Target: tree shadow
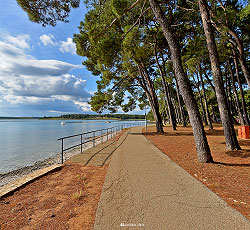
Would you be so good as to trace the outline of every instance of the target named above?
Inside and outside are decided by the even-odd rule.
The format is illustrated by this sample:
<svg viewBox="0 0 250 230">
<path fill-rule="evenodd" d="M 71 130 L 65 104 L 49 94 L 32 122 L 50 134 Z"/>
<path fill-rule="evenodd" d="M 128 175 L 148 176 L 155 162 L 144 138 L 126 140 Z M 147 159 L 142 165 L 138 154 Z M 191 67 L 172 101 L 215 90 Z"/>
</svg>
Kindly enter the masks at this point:
<svg viewBox="0 0 250 230">
<path fill-rule="evenodd" d="M 250 148 L 250 141 L 244 140 L 238 140 L 239 145 L 242 146 L 249 146 Z"/>
<path fill-rule="evenodd" d="M 213 129 L 211 130 L 207 130 L 205 131 L 207 136 L 224 136 L 224 131 L 222 130 Z"/>
<path fill-rule="evenodd" d="M 93 158 L 99 154 L 101 154 L 103 150 L 107 148 L 116 142 L 114 141 L 112 141 L 112 142 L 102 148 L 96 152 L 94 153 L 93 154 L 87 161 L 84 165 L 84 166 L 88 166 L 90 162 Z M 108 160 L 104 160 L 105 162 Z M 103 163 L 102 166 L 104 165 Z"/>
<path fill-rule="evenodd" d="M 177 131 L 173 132 L 163 132 L 165 133 L 157 132 L 148 132 L 144 133 L 144 135 L 155 136 L 153 135 L 168 136 L 193 136 L 193 133 L 191 132 L 180 132 Z"/>
<path fill-rule="evenodd" d="M 239 150 L 235 151 L 235 150 L 233 151 L 226 151 L 226 154 L 232 157 L 249 158 L 250 156 L 250 150 Z"/>
<path fill-rule="evenodd" d="M 147 133 L 133 133 L 131 132 L 128 134 L 133 135 L 143 135 Z M 155 134 L 157 134 L 156 132 Z M 153 133 L 153 132 L 152 131 L 152 133 Z"/>
<path fill-rule="evenodd" d="M 250 167 L 250 164 L 244 164 L 234 163 L 230 163 L 218 162 L 214 161 L 213 164 L 215 164 L 227 166 L 231 166 L 244 167 Z"/>
</svg>

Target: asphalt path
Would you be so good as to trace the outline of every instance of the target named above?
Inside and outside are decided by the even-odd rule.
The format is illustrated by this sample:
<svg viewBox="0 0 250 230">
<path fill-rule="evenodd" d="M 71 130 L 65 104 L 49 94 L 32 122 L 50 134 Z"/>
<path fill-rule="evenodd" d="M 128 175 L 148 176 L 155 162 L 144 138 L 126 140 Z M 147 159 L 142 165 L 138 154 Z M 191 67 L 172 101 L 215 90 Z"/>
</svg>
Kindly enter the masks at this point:
<svg viewBox="0 0 250 230">
<path fill-rule="evenodd" d="M 134 229 L 171 230 L 203 229 L 236 230 L 250 230 L 250 221 L 231 207 L 214 193 L 193 177 L 171 160 L 142 135 L 142 127 L 135 127 L 128 131 L 120 138 L 116 148 L 112 155 L 108 172 L 104 184 L 96 215 L 94 230 Z"/>
</svg>

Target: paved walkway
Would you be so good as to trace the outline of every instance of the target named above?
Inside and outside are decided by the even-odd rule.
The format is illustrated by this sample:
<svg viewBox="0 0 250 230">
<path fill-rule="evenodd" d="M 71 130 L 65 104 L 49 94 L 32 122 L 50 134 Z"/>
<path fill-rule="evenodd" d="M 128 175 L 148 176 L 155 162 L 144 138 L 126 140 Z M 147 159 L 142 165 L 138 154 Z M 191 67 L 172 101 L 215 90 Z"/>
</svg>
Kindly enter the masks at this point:
<svg viewBox="0 0 250 230">
<path fill-rule="evenodd" d="M 116 143 L 115 138 L 112 138 L 99 144 L 86 150 L 81 153 L 75 155 L 65 162 L 71 162 L 80 163 L 84 165 L 85 166 L 93 165 L 98 166 L 104 166 L 104 164 L 109 163 L 109 162 L 111 158 L 112 154 L 116 148 Z"/>
<path fill-rule="evenodd" d="M 109 169 L 106 177 L 97 211 L 94 229 L 99 230 L 134 229 L 171 230 L 185 230 L 189 229 L 196 230 L 204 229 L 219 230 L 227 230 L 231 229 L 238 230 L 250 230 L 250 222 L 238 212 L 230 207 L 215 194 L 194 178 L 159 150 L 141 134 L 141 127 L 136 127 L 124 135 L 117 145 L 121 145 L 114 152 L 111 160 Z"/>
</svg>

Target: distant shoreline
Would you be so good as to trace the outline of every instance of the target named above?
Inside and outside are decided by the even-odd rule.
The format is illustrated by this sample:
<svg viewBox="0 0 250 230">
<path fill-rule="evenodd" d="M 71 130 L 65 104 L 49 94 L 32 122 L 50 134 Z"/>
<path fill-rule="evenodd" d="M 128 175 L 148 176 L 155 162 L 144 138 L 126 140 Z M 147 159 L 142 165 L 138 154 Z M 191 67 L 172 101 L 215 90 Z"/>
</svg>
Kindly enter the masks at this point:
<svg viewBox="0 0 250 230">
<path fill-rule="evenodd" d="M 63 115 L 55 117 L 51 116 L 35 117 L 0 117 L 0 120 L 4 120 L 9 119 L 13 120 L 20 119 L 30 119 L 49 120 L 143 120 L 145 119 L 145 115 L 129 114 L 104 114 L 100 115 L 92 114 L 66 114 L 68 115 Z"/>
<path fill-rule="evenodd" d="M 68 119 L 64 118 L 41 118 L 38 120 L 98 120 L 103 121 L 101 120 L 105 121 L 107 120 L 122 121 L 134 121 L 132 120 L 144 121 L 144 119 L 127 119 L 111 118 L 86 118 L 76 119 L 66 118 Z"/>
<path fill-rule="evenodd" d="M 0 120 L 13 119 L 39 119 L 42 117 L 0 117 Z"/>
<path fill-rule="evenodd" d="M 25 119 L 30 120 L 98 120 L 103 121 L 101 120 L 106 121 L 106 120 L 123 121 L 131 121 L 135 120 L 139 121 L 143 121 L 146 120 L 141 118 L 135 119 L 128 119 L 130 118 L 126 119 L 112 118 L 83 118 L 79 119 L 65 118 L 56 117 L 50 118 L 49 117 L 47 118 L 42 117 L 38 118 L 12 118 L 14 117 L 10 118 L 1 118 L 0 116 L 0 120 L 16 120 L 18 119 L 27 120 Z"/>
</svg>

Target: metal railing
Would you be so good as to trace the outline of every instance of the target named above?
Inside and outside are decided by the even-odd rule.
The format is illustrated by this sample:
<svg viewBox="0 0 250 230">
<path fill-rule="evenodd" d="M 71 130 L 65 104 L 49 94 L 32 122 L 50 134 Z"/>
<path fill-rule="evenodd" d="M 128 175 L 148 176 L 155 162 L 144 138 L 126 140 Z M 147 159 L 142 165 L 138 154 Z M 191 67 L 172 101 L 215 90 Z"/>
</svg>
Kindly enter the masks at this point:
<svg viewBox="0 0 250 230">
<path fill-rule="evenodd" d="M 62 137 L 57 140 L 60 141 L 61 141 L 61 161 L 63 165 L 64 157 L 63 159 L 64 152 L 75 148 L 80 146 L 80 150 L 82 154 L 83 149 L 83 145 L 87 143 L 92 143 L 93 148 L 96 145 L 98 138 L 101 144 L 104 141 L 108 141 L 109 137 L 111 138 L 122 130 L 126 128 L 128 128 L 137 126 L 141 126 L 145 123 L 141 122 L 139 123 L 125 123 L 118 126 L 116 126 L 109 128 L 96 130 L 82 133 L 68 136 Z M 79 144 L 74 145 L 66 148 L 64 148 L 64 140 L 67 139 L 73 138 L 76 137 L 80 137 Z"/>
</svg>

